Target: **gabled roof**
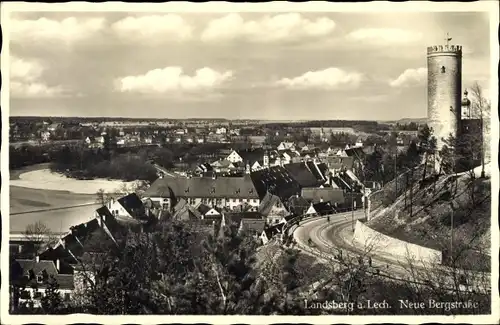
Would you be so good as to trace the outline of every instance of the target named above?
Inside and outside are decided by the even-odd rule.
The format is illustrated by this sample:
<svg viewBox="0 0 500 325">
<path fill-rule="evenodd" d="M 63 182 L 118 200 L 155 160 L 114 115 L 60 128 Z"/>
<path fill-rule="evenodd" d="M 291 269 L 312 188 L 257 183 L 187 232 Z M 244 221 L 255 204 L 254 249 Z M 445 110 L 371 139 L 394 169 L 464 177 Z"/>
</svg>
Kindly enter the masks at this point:
<svg viewBox="0 0 500 325">
<path fill-rule="evenodd" d="M 31 270 L 36 275 L 43 271 L 47 272 L 48 275 L 54 275 L 58 274 L 57 268 L 52 260 L 40 260 L 37 262 L 36 260 L 22 259 L 16 259 L 16 260 L 19 264 L 25 273 L 26 272 Z"/>
<path fill-rule="evenodd" d="M 144 216 L 144 206 L 142 202 L 136 193 L 132 193 L 120 198 L 117 200 L 123 207 L 133 218 L 142 217 Z"/>
<path fill-rule="evenodd" d="M 332 181 L 334 182 L 337 187 L 343 190 L 351 190 L 351 186 L 342 178 L 337 175 L 332 177 Z"/>
<path fill-rule="evenodd" d="M 265 220 L 249 219 L 242 219 L 241 222 L 241 227 L 242 231 L 246 231 L 255 232 L 261 234 L 265 227 Z"/>
<path fill-rule="evenodd" d="M 24 286 L 29 287 L 43 288 L 47 287 L 47 281 L 50 277 L 54 277 L 58 284 L 60 289 L 65 289 L 70 290 L 74 289 L 74 278 L 72 274 L 59 274 L 53 261 L 51 260 L 41 260 L 37 262 L 33 260 L 26 260 L 21 259 L 17 260 L 14 260 L 10 268 L 17 274 L 11 274 L 11 280 L 14 282 L 22 282 Z M 44 277 L 42 284 L 38 282 L 36 276 L 43 275 Z M 27 272 L 30 277 L 35 276 L 29 279 L 22 278 Z"/>
<path fill-rule="evenodd" d="M 274 225 L 265 229 L 264 230 L 265 233 L 267 238 L 270 239 L 275 235 L 281 233 L 282 233 L 283 225 L 284 224 L 276 224 L 278 225 Z"/>
<path fill-rule="evenodd" d="M 267 193 L 264 197 L 259 206 L 259 212 L 264 216 L 268 216 L 273 207 L 277 205 L 278 203 L 282 203 L 280 198 L 278 196 L 274 195 L 269 192 L 267 192 Z"/>
<path fill-rule="evenodd" d="M 279 197 L 283 202 L 292 196 L 300 193 L 300 185 L 291 175 L 288 170 L 281 166 L 274 166 L 269 168 L 255 171 L 250 174 L 251 178 L 260 198 L 263 199 L 267 192 L 270 192 Z"/>
<path fill-rule="evenodd" d="M 203 215 L 204 215 L 212 209 L 208 206 L 202 203 L 203 204 L 200 204 L 197 208 L 198 211 Z"/>
<path fill-rule="evenodd" d="M 184 178 L 180 177 L 176 178 L 167 178 L 157 179 L 145 192 L 144 196 L 155 197 L 164 195 L 166 188 L 170 189 L 173 194 L 178 197 L 205 198 L 224 198 L 255 199 L 259 197 L 250 177 L 246 175 L 242 177 L 219 177 L 215 178 L 203 177 Z"/>
<path fill-rule="evenodd" d="M 317 214 L 322 215 L 335 213 L 335 210 L 329 202 L 321 202 L 313 204 L 313 206 Z"/>
<path fill-rule="evenodd" d="M 290 174 L 299 184 L 302 187 L 314 187 L 319 186 L 322 182 L 319 181 L 307 166 L 307 163 L 291 163 L 283 166 Z"/>
<path fill-rule="evenodd" d="M 317 203 L 322 201 L 325 202 L 337 203 L 338 204 L 344 203 L 344 194 L 341 189 L 329 187 L 323 188 L 302 188 L 302 197 L 310 202 Z"/>
<path fill-rule="evenodd" d="M 315 162 L 311 161 L 307 161 L 306 164 L 306 165 L 318 182 L 324 182 L 324 181 L 326 178 L 321 172 L 318 166 Z"/>
<path fill-rule="evenodd" d="M 288 208 L 291 213 L 295 215 L 301 215 L 309 208 L 310 204 L 307 200 L 302 197 L 298 196 L 292 196 L 288 201 Z"/>
<path fill-rule="evenodd" d="M 259 212 L 248 211 L 245 211 L 241 212 L 228 212 L 224 213 L 224 217 L 226 220 L 226 225 L 232 224 L 236 224 L 239 225 L 243 219 L 250 220 L 261 220 L 265 221 L 262 216 Z"/>
<path fill-rule="evenodd" d="M 256 149 L 243 150 L 237 151 L 237 152 L 242 159 L 242 160 L 245 164 L 248 163 L 252 165 L 256 162 L 262 162 L 265 152 L 262 148 L 258 148 Z"/>
</svg>

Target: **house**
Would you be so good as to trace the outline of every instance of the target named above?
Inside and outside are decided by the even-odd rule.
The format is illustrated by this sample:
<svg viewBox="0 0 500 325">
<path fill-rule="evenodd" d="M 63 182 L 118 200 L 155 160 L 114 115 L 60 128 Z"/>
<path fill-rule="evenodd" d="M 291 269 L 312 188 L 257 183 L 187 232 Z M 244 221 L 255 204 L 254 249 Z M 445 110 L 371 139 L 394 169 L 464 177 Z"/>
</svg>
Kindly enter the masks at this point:
<svg viewBox="0 0 500 325">
<path fill-rule="evenodd" d="M 150 217 L 154 217 L 150 212 L 150 210 L 146 209 L 143 203 L 139 197 L 135 193 L 131 193 L 116 200 L 113 198 L 105 205 L 111 213 L 116 219 L 124 221 L 141 220 L 146 220 Z"/>
<path fill-rule="evenodd" d="M 317 187 L 323 184 L 326 178 L 317 171 L 315 163 L 311 163 L 315 166 L 313 168 L 306 162 L 301 163 L 292 163 L 283 166 L 289 173 L 293 179 L 299 183 L 301 187 Z"/>
<path fill-rule="evenodd" d="M 53 132 L 62 127 L 61 123 L 53 123 L 51 124 L 47 127 L 47 129 L 48 131 Z"/>
<path fill-rule="evenodd" d="M 184 221 L 196 221 L 201 220 L 203 219 L 201 213 L 196 209 L 192 206 L 188 204 L 185 200 L 181 199 L 173 208 L 173 212 L 172 217 L 173 220 Z"/>
<path fill-rule="evenodd" d="M 300 193 L 301 186 L 283 166 L 274 166 L 269 168 L 258 170 L 251 173 L 250 176 L 261 200 L 263 199 L 268 192 L 279 197 L 284 202 L 288 200 L 292 196 L 301 194 Z"/>
<path fill-rule="evenodd" d="M 240 162 L 246 164 L 244 165 L 249 165 L 251 171 L 259 169 L 263 167 L 264 163 L 264 157 L 266 153 L 261 147 L 257 149 L 240 150 L 238 151 L 234 150 L 227 156 L 226 160 L 227 160 L 233 163 L 237 163 Z"/>
<path fill-rule="evenodd" d="M 44 141 L 48 141 L 50 139 L 51 133 L 47 131 L 42 131 L 40 134 L 41 140 Z"/>
<path fill-rule="evenodd" d="M 306 200 L 306 199 L 302 197 L 297 195 L 297 196 L 290 197 L 287 203 L 288 209 L 290 212 L 292 216 L 299 216 L 304 215 L 306 211 L 307 211 L 311 203 Z M 285 217 L 284 222 L 285 222 L 289 221 L 287 217 Z"/>
<path fill-rule="evenodd" d="M 270 227 L 265 228 L 262 232 L 260 237 L 264 246 L 266 244 L 273 238 L 275 238 L 279 241 L 282 241 L 283 229 L 284 224 L 277 224 Z"/>
<path fill-rule="evenodd" d="M 60 265 L 59 259 L 55 261 L 49 260 L 41 260 L 38 256 L 34 260 L 22 259 L 12 260 L 10 266 L 10 285 L 15 284 L 24 288 L 15 304 L 32 299 L 36 308 L 41 306 L 41 300 L 49 284 L 50 279 L 53 278 L 59 286 L 59 293 L 64 301 L 70 301 L 74 288 L 75 288 L 73 274 L 64 274 L 59 271 Z"/>
<path fill-rule="evenodd" d="M 268 192 L 267 193 L 262 200 L 259 207 L 259 211 L 266 219 L 267 225 L 273 225 L 277 224 L 281 222 L 285 216 L 289 215 L 289 211 L 288 211 L 279 197 Z"/>
<path fill-rule="evenodd" d="M 200 204 L 197 208 L 198 212 L 200 213 L 201 219 L 212 219 L 216 218 L 221 219 L 222 217 L 221 213 L 216 209 L 208 206 L 209 205 L 204 204 Z"/>
<path fill-rule="evenodd" d="M 125 144 L 125 139 L 123 138 L 117 138 L 116 144 L 119 146 L 124 146 Z"/>
<path fill-rule="evenodd" d="M 208 163 L 203 163 L 196 167 L 195 172 L 199 174 L 205 174 L 214 171 L 213 167 Z"/>
<path fill-rule="evenodd" d="M 212 163 L 211 164 L 211 165 L 213 169 L 216 173 L 228 173 L 231 171 L 236 169 L 235 163 L 233 163 L 230 161 L 225 159 L 223 160 L 219 160 Z"/>
<path fill-rule="evenodd" d="M 248 136 L 248 139 L 253 145 L 257 146 L 261 146 L 265 143 L 266 139 L 266 136 L 253 135 L 249 135 L 251 136 Z"/>
<path fill-rule="evenodd" d="M 264 229 L 265 229 L 266 221 L 262 219 L 255 219 L 243 218 L 241 221 L 238 231 L 241 232 L 257 237 L 261 235 Z"/>
<path fill-rule="evenodd" d="M 221 135 L 225 135 L 227 133 L 227 129 L 224 127 L 219 127 L 221 128 L 217 128 L 215 132 L 217 134 Z"/>
<path fill-rule="evenodd" d="M 189 204 L 194 205 L 202 203 L 212 207 L 225 207 L 232 209 L 244 202 L 254 207 L 258 207 L 260 203 L 259 195 L 249 175 L 241 177 L 193 177 L 189 178 L 181 177 L 157 179 L 145 192 L 143 196 L 171 207 L 175 202 L 181 198 L 185 199 Z"/>
<path fill-rule="evenodd" d="M 314 203 L 312 206 L 317 215 L 321 216 L 331 214 L 333 214 L 337 212 L 330 202 L 317 202 L 319 203 Z"/>
<path fill-rule="evenodd" d="M 344 204 L 345 200 L 344 195 L 344 191 L 338 188 L 326 187 L 322 188 L 302 188 L 301 196 L 309 202 L 315 203 L 324 202 L 328 202 L 332 204 L 336 204 L 340 205 Z"/>
<path fill-rule="evenodd" d="M 277 150 L 279 151 L 286 150 L 290 149 L 295 150 L 295 144 L 292 142 L 282 142 L 278 145 Z"/>
</svg>

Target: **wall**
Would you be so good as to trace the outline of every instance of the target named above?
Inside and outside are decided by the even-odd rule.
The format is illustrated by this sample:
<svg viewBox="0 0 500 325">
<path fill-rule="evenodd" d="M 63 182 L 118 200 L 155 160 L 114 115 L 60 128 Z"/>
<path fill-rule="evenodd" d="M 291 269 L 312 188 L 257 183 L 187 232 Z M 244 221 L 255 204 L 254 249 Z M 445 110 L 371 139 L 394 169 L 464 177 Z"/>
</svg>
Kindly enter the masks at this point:
<svg viewBox="0 0 500 325">
<path fill-rule="evenodd" d="M 368 249 L 372 249 L 372 253 L 384 253 L 389 255 L 393 255 L 398 258 L 402 258 L 402 262 L 406 261 L 409 258 L 415 262 L 434 263 L 442 263 L 442 252 L 437 250 L 432 249 L 403 241 L 380 233 L 370 228 L 357 220 L 354 235 L 354 241 Z"/>
</svg>

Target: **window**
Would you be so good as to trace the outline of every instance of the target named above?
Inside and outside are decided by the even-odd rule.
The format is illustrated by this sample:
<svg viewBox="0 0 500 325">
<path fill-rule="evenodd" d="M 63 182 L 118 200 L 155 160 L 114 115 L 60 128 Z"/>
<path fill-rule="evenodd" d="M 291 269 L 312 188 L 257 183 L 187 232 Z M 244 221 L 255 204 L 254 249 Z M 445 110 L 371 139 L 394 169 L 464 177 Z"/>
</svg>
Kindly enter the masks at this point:
<svg viewBox="0 0 500 325">
<path fill-rule="evenodd" d="M 36 276 L 36 279 L 38 283 L 42 283 L 44 279 L 43 275 L 40 274 Z"/>
<path fill-rule="evenodd" d="M 37 292 L 34 293 L 33 298 L 36 299 L 40 299 L 42 297 L 42 293 L 37 291 Z"/>
<path fill-rule="evenodd" d="M 442 66 L 441 69 L 441 73 L 445 73 L 445 69 L 446 70 L 444 66 Z"/>
<path fill-rule="evenodd" d="M 71 298 L 70 293 L 64 293 L 64 300 L 66 301 L 70 301 L 70 296 Z"/>
</svg>

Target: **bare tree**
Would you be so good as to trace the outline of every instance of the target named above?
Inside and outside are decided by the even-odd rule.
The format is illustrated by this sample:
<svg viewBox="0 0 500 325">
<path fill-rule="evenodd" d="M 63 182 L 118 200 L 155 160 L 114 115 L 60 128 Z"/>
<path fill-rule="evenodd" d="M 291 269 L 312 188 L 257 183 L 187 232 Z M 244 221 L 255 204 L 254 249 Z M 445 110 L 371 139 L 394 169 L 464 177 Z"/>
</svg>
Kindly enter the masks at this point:
<svg viewBox="0 0 500 325">
<path fill-rule="evenodd" d="M 58 240 L 58 238 L 47 225 L 40 221 L 28 225 L 25 230 L 23 234 L 25 238 L 28 242 L 32 243 L 33 247 L 33 254 L 38 255 L 42 252 L 48 247 L 53 246 Z"/>
<path fill-rule="evenodd" d="M 491 107 L 491 102 L 485 98 L 482 86 L 481 87 L 477 81 L 471 87 L 472 98 L 473 96 L 472 105 L 473 116 L 479 118 L 480 122 L 480 128 L 481 154 L 481 166 L 482 164 L 481 177 L 484 178 L 485 176 L 485 152 L 489 143 L 489 139 L 484 138 L 485 121 L 489 123 Z"/>
<path fill-rule="evenodd" d="M 101 188 L 96 193 L 96 198 L 95 202 L 100 205 L 103 206 L 105 206 L 112 198 L 113 197 L 111 193 L 106 192 L 105 190 Z"/>
</svg>

